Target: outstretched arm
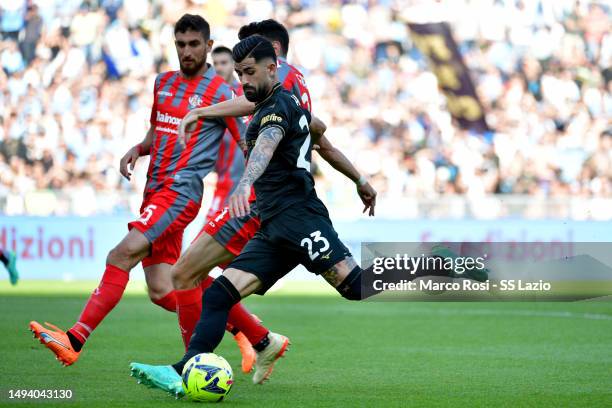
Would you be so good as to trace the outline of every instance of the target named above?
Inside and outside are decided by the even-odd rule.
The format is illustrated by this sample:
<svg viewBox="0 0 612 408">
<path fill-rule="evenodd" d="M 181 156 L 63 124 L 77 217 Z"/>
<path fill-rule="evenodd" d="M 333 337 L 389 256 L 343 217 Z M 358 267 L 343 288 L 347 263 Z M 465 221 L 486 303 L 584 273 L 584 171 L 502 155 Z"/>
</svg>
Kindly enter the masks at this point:
<svg viewBox="0 0 612 408">
<path fill-rule="evenodd" d="M 228 116 L 233 117 L 246 116 L 254 113 L 255 103 L 248 101 L 244 95 L 242 95 L 216 104 L 192 110 L 189 114 L 194 113 L 200 117 L 224 117 Z"/>
<path fill-rule="evenodd" d="M 209 106 L 193 109 L 183 118 L 179 127 L 179 140 L 186 145 L 189 139 L 188 132 L 192 131 L 198 120 L 205 118 L 232 117 L 237 117 L 248 116 L 254 112 L 255 104 L 248 101 L 244 95 Z M 326 125 L 319 119 L 313 116 L 309 125 L 315 143 L 319 136 L 323 135 L 326 129 Z"/>
<path fill-rule="evenodd" d="M 312 136 L 313 141 L 315 144 L 318 143 L 319 138 L 323 136 L 327 128 L 324 122 L 317 117 L 313 115 L 312 114 L 311 119 L 309 126 L 310 132 Z"/>
<path fill-rule="evenodd" d="M 375 212 L 376 198 L 377 193 L 371 185 L 367 181 L 365 177 L 360 175 L 360 173 L 342 152 L 334 146 L 331 143 L 324 135 L 320 135 L 317 143 L 319 147 L 317 150 L 323 159 L 329 163 L 332 167 L 344 175 L 356 184 L 357 192 L 364 206 L 363 212 L 369 211 L 369 216 L 374 216 Z"/>
<path fill-rule="evenodd" d="M 245 171 L 235 190 L 229 198 L 229 205 L 230 216 L 235 217 L 241 217 L 247 215 L 250 211 L 249 199 L 251 187 L 256 180 L 263 174 L 284 134 L 283 130 L 277 126 L 268 126 L 259 133 L 256 143 L 249 157 Z"/>
<path fill-rule="evenodd" d="M 185 144 L 189 141 L 189 136 L 188 132 L 192 131 L 198 120 L 205 118 L 234 117 L 248 116 L 254 112 L 255 104 L 247 100 L 245 96 L 240 96 L 212 105 L 191 110 L 182 120 L 179 127 L 179 140 Z"/>
</svg>

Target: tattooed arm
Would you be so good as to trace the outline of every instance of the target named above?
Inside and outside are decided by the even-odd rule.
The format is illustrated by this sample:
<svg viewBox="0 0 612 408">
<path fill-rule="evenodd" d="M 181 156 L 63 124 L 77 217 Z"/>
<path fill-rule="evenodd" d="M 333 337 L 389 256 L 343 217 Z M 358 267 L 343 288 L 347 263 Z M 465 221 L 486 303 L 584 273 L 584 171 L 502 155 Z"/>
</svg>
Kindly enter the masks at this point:
<svg viewBox="0 0 612 408">
<path fill-rule="evenodd" d="M 241 217 L 247 215 L 250 211 L 249 199 L 251 187 L 256 180 L 263 174 L 284 134 L 283 129 L 277 126 L 268 126 L 259 133 L 256 143 L 251 152 L 244 173 L 235 190 L 229 198 L 229 206 L 230 216 L 235 217 Z"/>
</svg>

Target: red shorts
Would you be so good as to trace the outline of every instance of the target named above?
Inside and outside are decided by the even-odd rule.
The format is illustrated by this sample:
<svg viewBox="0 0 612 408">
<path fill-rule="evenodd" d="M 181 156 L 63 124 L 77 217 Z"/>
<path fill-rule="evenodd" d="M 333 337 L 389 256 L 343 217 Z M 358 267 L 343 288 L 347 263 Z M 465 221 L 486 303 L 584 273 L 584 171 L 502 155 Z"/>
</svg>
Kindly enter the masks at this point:
<svg viewBox="0 0 612 408">
<path fill-rule="evenodd" d="M 198 237 L 204 232 L 208 234 L 212 237 L 231 253 L 237 256 L 242 250 L 246 244 L 255 234 L 259 230 L 260 222 L 258 213 L 255 202 L 251 202 L 251 212 L 244 217 L 236 218 L 231 218 L 227 207 L 217 212 L 204 226 L 198 235 Z"/>
<path fill-rule="evenodd" d="M 229 195 L 231 189 L 217 185 L 215 189 L 215 193 L 212 199 L 211 204 L 206 217 L 206 221 L 209 222 L 221 212 L 226 205 Z"/>
<path fill-rule="evenodd" d="M 150 254 L 142 261 L 143 267 L 163 263 L 174 265 L 181 254 L 183 234 L 184 230 L 197 215 L 200 208 L 200 204 L 183 195 L 169 189 L 163 190 L 146 195 L 140 209 L 141 214 L 140 218 L 127 224 L 129 229 L 134 228 L 143 233 L 151 244 Z"/>
</svg>

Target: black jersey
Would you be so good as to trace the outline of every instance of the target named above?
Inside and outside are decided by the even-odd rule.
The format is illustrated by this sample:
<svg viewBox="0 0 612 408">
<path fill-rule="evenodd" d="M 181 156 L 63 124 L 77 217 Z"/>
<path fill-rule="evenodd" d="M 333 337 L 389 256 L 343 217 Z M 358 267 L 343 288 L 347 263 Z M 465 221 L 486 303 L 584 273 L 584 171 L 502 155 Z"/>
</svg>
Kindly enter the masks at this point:
<svg viewBox="0 0 612 408">
<path fill-rule="evenodd" d="M 310 172 L 311 150 L 311 139 L 309 128 L 311 117 L 310 113 L 300 106 L 300 101 L 293 95 L 282 88 L 279 82 L 274 87 L 270 95 L 256 106 L 254 114 L 246 133 L 246 139 L 249 157 L 259 134 L 265 129 L 273 126 L 279 128 L 283 133 L 283 137 L 276 149 L 265 171 L 254 184 L 258 207 L 262 221 L 270 218 L 292 205 L 306 200 L 316 194 L 314 188 L 314 181 Z"/>
</svg>

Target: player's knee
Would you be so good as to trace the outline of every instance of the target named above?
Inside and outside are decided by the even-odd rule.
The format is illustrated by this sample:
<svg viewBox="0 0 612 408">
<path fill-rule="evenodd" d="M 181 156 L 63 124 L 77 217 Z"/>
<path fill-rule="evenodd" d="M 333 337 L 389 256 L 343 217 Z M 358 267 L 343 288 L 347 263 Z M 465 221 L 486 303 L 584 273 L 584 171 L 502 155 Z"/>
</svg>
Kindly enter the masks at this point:
<svg viewBox="0 0 612 408">
<path fill-rule="evenodd" d="M 119 252 L 117 249 L 117 247 L 116 247 L 112 249 L 111 249 L 107 255 L 106 260 L 106 264 L 115 264 L 116 259 L 119 257 Z"/>
<path fill-rule="evenodd" d="M 163 293 L 148 289 L 148 295 L 151 302 L 156 304 L 159 300 L 163 298 Z"/>
<path fill-rule="evenodd" d="M 174 289 L 169 285 L 165 285 L 161 283 L 156 283 L 154 284 L 148 283 L 147 289 L 149 298 L 153 303 L 157 303 L 160 299 L 164 298 L 168 294 Z"/>
<path fill-rule="evenodd" d="M 137 246 L 123 241 L 115 247 L 108 253 L 107 260 L 107 264 L 111 264 L 115 265 L 120 264 L 138 257 L 138 256 L 141 251 Z"/>
<path fill-rule="evenodd" d="M 194 281 L 186 269 L 182 268 L 179 262 L 173 266 L 171 273 L 172 282 L 174 289 L 180 290 L 191 289 L 194 285 Z"/>
<path fill-rule="evenodd" d="M 345 299 L 358 301 L 362 299 L 361 280 L 362 269 L 357 265 L 344 280 L 341 284 L 336 287 L 336 289 Z"/>
<path fill-rule="evenodd" d="M 212 310 L 229 310 L 232 306 L 240 301 L 240 294 L 231 282 L 224 276 L 221 276 L 216 279 L 206 291 L 203 300 L 203 307 Z"/>
</svg>

